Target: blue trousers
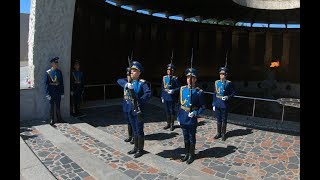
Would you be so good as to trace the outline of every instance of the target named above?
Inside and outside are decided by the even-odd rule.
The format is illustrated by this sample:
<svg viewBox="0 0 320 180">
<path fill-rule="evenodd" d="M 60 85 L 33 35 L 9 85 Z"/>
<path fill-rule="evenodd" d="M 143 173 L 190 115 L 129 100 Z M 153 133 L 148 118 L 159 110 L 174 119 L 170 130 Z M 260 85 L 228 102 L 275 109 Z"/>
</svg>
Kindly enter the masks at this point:
<svg viewBox="0 0 320 180">
<path fill-rule="evenodd" d="M 228 109 L 226 108 L 217 108 L 216 106 L 215 111 L 215 115 L 217 119 L 217 122 L 220 122 L 227 123 Z"/>
<path fill-rule="evenodd" d="M 128 114 L 128 112 L 123 112 L 123 118 L 128 125 L 131 125 Z"/>
<path fill-rule="evenodd" d="M 135 136 L 144 137 L 144 122 L 143 120 L 139 120 L 137 115 L 132 115 L 132 110 L 131 112 L 127 112 L 127 114 L 129 118 L 130 124 L 131 124 L 133 129 L 133 133 Z"/>
<path fill-rule="evenodd" d="M 168 115 L 175 115 L 175 102 L 173 101 L 164 101 L 165 108 L 167 116 Z"/>
<path fill-rule="evenodd" d="M 196 144 L 196 137 L 195 133 L 196 135 L 197 124 L 194 124 L 190 125 L 181 125 L 181 127 L 183 131 L 184 141 L 190 141 L 190 144 Z"/>
</svg>

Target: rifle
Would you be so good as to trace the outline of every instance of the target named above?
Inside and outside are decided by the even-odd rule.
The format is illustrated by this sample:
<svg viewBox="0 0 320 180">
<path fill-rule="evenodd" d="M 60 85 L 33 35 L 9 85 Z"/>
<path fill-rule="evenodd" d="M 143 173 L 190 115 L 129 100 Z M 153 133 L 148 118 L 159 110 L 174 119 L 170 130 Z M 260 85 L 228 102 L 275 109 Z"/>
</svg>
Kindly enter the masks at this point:
<svg viewBox="0 0 320 180">
<path fill-rule="evenodd" d="M 171 61 L 170 65 L 171 63 L 170 69 L 170 73 L 169 86 L 171 89 L 172 85 L 172 74 L 173 76 L 172 67 L 173 54 L 173 50 L 172 49 Z"/>
<path fill-rule="evenodd" d="M 138 100 L 134 92 L 134 89 L 131 89 L 127 88 L 128 92 L 129 92 L 130 98 L 134 106 L 134 111 L 137 112 L 138 115 L 142 113 L 141 112 L 139 105 L 138 107 Z M 133 52 L 131 54 L 131 60 L 128 55 L 128 63 L 129 67 L 127 69 L 127 79 L 128 83 L 131 83 L 132 82 L 131 73 L 130 67 L 131 67 L 132 60 L 132 56 Z"/>
<path fill-rule="evenodd" d="M 225 68 L 227 68 L 227 61 L 228 51 L 227 49 L 226 56 Z"/>
<path fill-rule="evenodd" d="M 193 48 L 192 48 L 191 63 L 191 70 L 190 85 L 190 93 L 189 91 L 190 95 L 190 112 L 192 112 L 192 71 L 193 57 Z"/>
</svg>

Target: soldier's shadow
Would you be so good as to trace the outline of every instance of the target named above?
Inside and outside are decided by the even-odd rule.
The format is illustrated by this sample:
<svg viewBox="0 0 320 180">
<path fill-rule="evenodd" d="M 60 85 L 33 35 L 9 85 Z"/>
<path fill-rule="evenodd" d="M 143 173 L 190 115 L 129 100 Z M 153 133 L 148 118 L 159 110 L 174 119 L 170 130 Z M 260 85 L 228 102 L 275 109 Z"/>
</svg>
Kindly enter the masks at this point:
<svg viewBox="0 0 320 180">
<path fill-rule="evenodd" d="M 180 134 L 176 133 L 178 132 L 173 132 L 169 133 L 157 133 L 145 135 L 145 140 L 161 140 L 170 139 L 175 137 Z"/>
<path fill-rule="evenodd" d="M 169 150 L 163 150 L 163 151 L 156 154 L 156 155 L 160 156 L 164 158 L 169 158 L 171 160 L 176 160 L 181 158 L 182 154 L 186 153 L 185 152 L 184 148 L 178 147 L 180 148 Z"/>
<path fill-rule="evenodd" d="M 201 121 L 199 122 L 198 122 L 197 126 L 202 126 L 206 124 L 206 122 L 205 121 Z"/>
<path fill-rule="evenodd" d="M 225 149 L 225 147 L 214 147 L 200 151 L 197 155 L 197 159 L 213 157 L 216 158 L 220 158 L 228 155 L 235 152 L 238 148 L 237 147 L 228 145 Z"/>
<path fill-rule="evenodd" d="M 245 129 L 237 129 L 226 132 L 227 139 L 228 138 L 236 136 L 242 136 L 246 135 L 251 134 L 253 133 L 253 129 L 249 128 Z"/>
</svg>

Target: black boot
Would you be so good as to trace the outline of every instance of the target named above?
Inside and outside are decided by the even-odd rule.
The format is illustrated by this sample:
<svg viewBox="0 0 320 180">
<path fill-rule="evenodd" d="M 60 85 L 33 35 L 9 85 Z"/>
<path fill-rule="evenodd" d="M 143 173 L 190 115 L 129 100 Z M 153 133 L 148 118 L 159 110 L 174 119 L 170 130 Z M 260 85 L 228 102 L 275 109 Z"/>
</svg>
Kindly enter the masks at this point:
<svg viewBox="0 0 320 180">
<path fill-rule="evenodd" d="M 217 120 L 217 133 L 214 138 L 215 139 L 217 139 L 221 137 L 221 122 L 218 122 Z"/>
<path fill-rule="evenodd" d="M 134 154 L 134 158 L 137 158 L 143 155 L 144 153 L 144 149 L 143 151 L 144 147 L 144 137 L 140 137 L 142 136 L 138 137 L 138 151 Z"/>
<path fill-rule="evenodd" d="M 170 126 L 171 116 L 169 115 L 167 115 L 166 119 L 167 117 L 167 125 L 162 129 L 166 129 L 170 128 Z"/>
<path fill-rule="evenodd" d="M 54 117 L 54 107 L 55 106 L 51 105 L 50 110 L 50 125 L 53 126 L 54 126 L 55 122 Z"/>
<path fill-rule="evenodd" d="M 170 130 L 173 131 L 174 129 L 174 117 L 176 116 L 172 115 L 171 114 L 170 123 Z"/>
<path fill-rule="evenodd" d="M 134 138 L 133 136 L 130 142 L 130 144 L 134 144 Z"/>
<path fill-rule="evenodd" d="M 189 155 L 189 157 L 186 163 L 189 164 L 191 164 L 195 159 L 195 144 L 190 144 Z"/>
<path fill-rule="evenodd" d="M 131 124 L 128 124 L 128 138 L 123 141 L 128 142 L 130 141 L 131 143 L 132 137 L 132 128 Z"/>
<path fill-rule="evenodd" d="M 188 141 L 184 141 L 185 145 L 185 157 L 184 155 L 181 159 L 182 162 L 186 161 L 189 157 L 190 142 Z"/>
<path fill-rule="evenodd" d="M 134 136 L 134 147 L 130 152 L 129 150 L 128 154 L 135 154 L 137 152 L 138 148 L 138 140 L 137 136 Z"/>
<path fill-rule="evenodd" d="M 226 131 L 227 123 L 225 122 L 226 123 L 222 123 L 222 141 L 225 141 L 226 139 Z"/>
</svg>

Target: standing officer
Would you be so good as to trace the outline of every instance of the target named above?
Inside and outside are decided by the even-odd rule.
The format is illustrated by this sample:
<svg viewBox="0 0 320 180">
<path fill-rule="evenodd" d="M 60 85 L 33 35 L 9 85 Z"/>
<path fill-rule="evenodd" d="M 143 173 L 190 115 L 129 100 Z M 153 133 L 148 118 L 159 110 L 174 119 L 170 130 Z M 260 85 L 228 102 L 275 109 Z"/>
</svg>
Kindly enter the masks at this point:
<svg viewBox="0 0 320 180">
<path fill-rule="evenodd" d="M 127 138 L 123 141 L 127 142 L 130 142 L 130 144 L 134 144 L 133 128 L 131 123 L 130 122 L 128 114 L 127 103 L 130 99 L 130 93 L 128 88 L 123 88 L 123 93 L 124 93 L 122 105 L 123 113 L 123 117 L 127 123 L 128 125 L 128 138 Z M 131 69 L 129 66 L 126 70 L 127 76 L 131 82 Z M 117 81 L 120 86 L 121 84 L 121 82 L 128 81 L 128 79 L 119 79 Z"/>
<path fill-rule="evenodd" d="M 217 139 L 221 137 L 224 142 L 226 139 L 226 135 L 225 137 L 227 124 L 228 109 L 229 111 L 228 101 L 235 95 L 235 91 L 234 86 L 232 82 L 226 79 L 226 78 L 228 74 L 227 70 L 228 71 L 226 67 L 221 67 L 219 70 L 220 80 L 216 80 L 214 86 L 214 90 L 212 106 L 213 106 L 213 111 L 215 111 L 215 115 L 217 119 L 217 133 L 215 137 L 213 138 Z"/>
<path fill-rule="evenodd" d="M 61 118 L 60 107 L 60 102 L 62 97 L 63 99 L 64 95 L 64 91 L 63 78 L 61 70 L 58 69 L 58 63 L 59 57 L 55 57 L 50 60 L 51 64 L 52 67 L 46 71 L 45 79 L 45 83 L 46 97 L 50 102 L 50 125 L 52 125 L 52 126 L 57 122 L 64 123 L 65 121 Z M 54 107 L 56 107 L 56 113 L 57 119 L 55 122 L 54 113 Z"/>
<path fill-rule="evenodd" d="M 144 105 L 151 97 L 151 92 L 145 80 L 139 78 L 141 73 L 143 72 L 143 68 L 141 64 L 137 61 L 132 61 L 130 68 L 131 73 L 130 76 L 133 81 L 129 82 L 125 79 L 118 79 L 117 83 L 123 87 L 123 88 L 128 89 L 129 94 L 128 97 L 130 97 L 122 102 L 124 103 L 123 108 L 127 114 L 129 118 L 130 123 L 132 126 L 134 134 L 134 148 L 127 154 L 134 154 L 135 158 L 139 157 L 143 155 L 144 141 L 144 122 L 142 118 L 142 114 L 144 110 Z"/>
<path fill-rule="evenodd" d="M 180 88 L 180 85 L 176 76 L 173 76 L 173 73 L 175 68 L 173 64 L 168 64 L 167 67 L 167 75 L 163 76 L 162 85 L 162 92 L 161 99 L 163 104 L 164 102 L 165 106 L 167 120 L 167 124 L 164 128 L 164 129 L 168 129 L 170 126 L 170 130 L 173 131 L 174 129 L 175 110 L 175 106 L 177 99 L 177 95 Z"/>
<path fill-rule="evenodd" d="M 84 79 L 83 72 L 80 71 L 80 64 L 79 60 L 76 60 L 74 63 L 74 71 L 72 71 L 71 78 L 71 90 L 72 106 L 73 114 L 75 117 L 79 117 L 83 115 L 79 110 L 80 108 L 81 98 L 84 92 Z"/>
<path fill-rule="evenodd" d="M 194 86 L 197 80 L 198 72 L 193 68 L 188 68 L 185 72 L 187 79 L 187 86 L 182 86 L 180 89 L 180 107 L 178 113 L 177 118 L 183 131 L 185 150 L 186 154 L 181 160 L 182 162 L 187 161 L 187 165 L 193 162 L 195 158 L 196 131 L 197 127 L 197 117 L 205 108 L 205 101 L 203 91 L 199 88 Z"/>
</svg>

